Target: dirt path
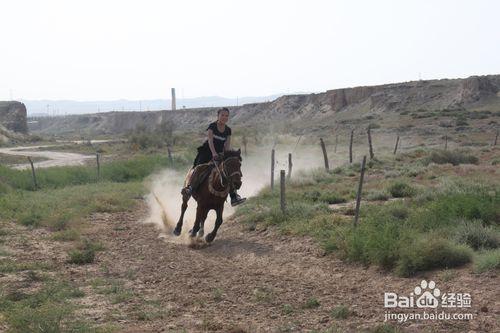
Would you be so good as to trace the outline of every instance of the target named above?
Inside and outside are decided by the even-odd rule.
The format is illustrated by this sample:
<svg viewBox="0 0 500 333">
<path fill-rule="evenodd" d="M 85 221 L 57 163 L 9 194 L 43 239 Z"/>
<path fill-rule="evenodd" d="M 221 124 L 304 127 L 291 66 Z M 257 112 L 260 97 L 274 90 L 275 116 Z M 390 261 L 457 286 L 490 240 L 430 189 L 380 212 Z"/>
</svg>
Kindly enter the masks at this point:
<svg viewBox="0 0 500 333">
<path fill-rule="evenodd" d="M 55 147 L 58 145 L 44 145 L 42 146 L 16 147 L 8 148 L 0 148 L 0 153 L 19 156 L 42 157 L 48 159 L 40 162 L 35 162 L 34 166 L 38 168 L 45 168 L 57 166 L 66 166 L 83 165 L 87 159 L 92 159 L 96 157 L 93 155 L 86 155 L 75 153 L 64 152 L 44 151 L 36 150 L 39 148 L 46 148 Z M 12 168 L 19 169 L 25 169 L 30 168 L 30 163 L 24 164 L 13 165 Z"/>
<path fill-rule="evenodd" d="M 494 273 L 474 275 L 470 266 L 446 271 L 428 272 L 410 279 L 396 277 L 390 273 L 341 261 L 333 254 L 326 255 L 310 238 L 282 235 L 272 228 L 266 229 L 258 225 L 255 230 L 250 230 L 233 218 L 227 216 L 213 245 L 195 248 L 163 239 L 156 225 L 143 223 L 150 215 L 146 203 L 140 198 L 136 212 L 100 213 L 89 216 L 85 235 L 94 241 L 102 243 L 106 250 L 98 253 L 94 263 L 82 266 L 67 264 L 67 249 L 75 245 L 49 240 L 50 232 L 40 229 L 29 229 L 13 224 L 9 228 L 22 228 L 18 241 L 13 238 L 5 244 L 20 260 L 52 263 L 63 277 L 81 287 L 86 295 L 77 301 L 86 307 L 80 313 L 97 324 L 112 323 L 119 325 L 121 332 L 306 332 L 338 328 L 338 332 L 357 332 L 376 327 L 384 322 L 383 294 L 388 291 L 408 296 L 422 279 L 434 280 L 442 292 L 468 293 L 472 294 L 472 307 L 461 311 L 472 313 L 475 318 L 469 321 L 451 320 L 410 321 L 402 325 L 405 332 L 499 332 L 500 298 L 498 276 Z M 156 184 L 167 189 L 164 199 L 178 198 L 179 174 L 166 172 Z M 123 283 L 122 292 L 107 295 L 95 291 L 96 279 Z M 344 320 L 331 315 L 332 309 L 345 305 L 351 313 Z M 243 174 L 252 180 L 260 178 L 249 171 Z M 174 202 L 168 209 L 176 211 L 180 206 Z M 14 277 L 0 275 L 0 281 Z M 250 181 L 259 189 L 262 183 Z M 188 217 L 186 224 L 192 223 L 192 218 Z"/>
<path fill-rule="evenodd" d="M 141 204 L 141 209 L 134 213 L 96 214 L 89 218 L 90 227 L 85 235 L 105 245 L 105 251 L 99 252 L 93 264 L 81 266 L 66 264 L 65 243 L 48 242 L 44 236 L 45 231 L 38 229 L 25 231 L 22 252 L 23 259 L 48 261 L 55 264 L 66 278 L 83 287 L 87 295 L 79 302 L 87 306 L 81 314 L 97 323 L 113 322 L 118 324 L 123 332 L 202 332 L 210 331 L 231 332 L 304 332 L 338 327 L 340 332 L 356 332 L 377 326 L 384 321 L 383 294 L 387 290 L 407 295 L 424 279 L 434 279 L 442 291 L 472 293 L 472 309 L 466 309 L 476 316 L 472 321 L 420 321 L 403 324 L 406 332 L 492 332 L 499 329 L 497 320 L 499 313 L 498 277 L 494 274 L 473 275 L 469 267 L 449 272 L 446 280 L 441 272 L 433 272 L 411 279 L 396 278 L 390 274 L 345 263 L 332 255 L 326 255 L 311 239 L 283 236 L 272 230 L 258 228 L 251 232 L 236 221 L 228 218 L 222 226 L 218 237 L 212 245 L 197 249 L 181 244 L 170 243 L 159 237 L 159 231 L 154 225 L 141 223 L 147 213 L 145 205 Z M 119 280 L 123 282 L 126 290 L 133 296 L 120 303 L 116 303 L 92 291 L 91 285 L 96 278 Z M 351 313 L 345 320 L 331 317 L 331 310 L 341 304 L 349 307 Z"/>
</svg>

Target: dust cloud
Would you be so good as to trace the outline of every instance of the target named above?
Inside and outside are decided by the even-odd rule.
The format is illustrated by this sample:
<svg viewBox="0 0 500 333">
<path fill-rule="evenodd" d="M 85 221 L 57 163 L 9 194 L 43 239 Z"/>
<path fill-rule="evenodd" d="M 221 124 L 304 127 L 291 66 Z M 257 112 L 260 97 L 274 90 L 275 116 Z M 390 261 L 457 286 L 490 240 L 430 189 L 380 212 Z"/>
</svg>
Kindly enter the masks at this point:
<svg viewBox="0 0 500 333">
<path fill-rule="evenodd" d="M 143 222 L 155 224 L 160 231 L 160 237 L 169 242 L 184 244 L 191 244 L 192 240 L 187 234 L 194 224 L 196 212 L 196 202 L 192 198 L 188 203 L 188 208 L 185 214 L 182 234 L 178 237 L 171 235 L 181 212 L 182 197 L 180 193 L 187 171 L 183 173 L 171 169 L 167 169 L 150 177 L 147 182 L 149 193 L 146 197 L 146 201 L 149 208 L 149 217 Z M 243 184 L 238 193 L 244 197 L 251 197 L 257 194 L 260 190 L 269 185 L 271 172 L 270 160 L 272 146 L 266 146 L 249 152 L 248 157 L 244 157 L 242 162 Z M 293 159 L 292 179 L 294 173 L 298 171 L 323 166 L 323 158 L 319 146 L 308 146 L 282 145 L 278 144 L 275 148 L 275 184 L 279 182 L 279 169 L 288 170 L 288 153 L 292 152 Z M 205 235 L 212 230 L 216 215 L 214 211 L 210 211 L 205 224 Z M 231 207 L 228 199 L 224 211 L 224 219 L 234 213 L 235 208 Z"/>
</svg>

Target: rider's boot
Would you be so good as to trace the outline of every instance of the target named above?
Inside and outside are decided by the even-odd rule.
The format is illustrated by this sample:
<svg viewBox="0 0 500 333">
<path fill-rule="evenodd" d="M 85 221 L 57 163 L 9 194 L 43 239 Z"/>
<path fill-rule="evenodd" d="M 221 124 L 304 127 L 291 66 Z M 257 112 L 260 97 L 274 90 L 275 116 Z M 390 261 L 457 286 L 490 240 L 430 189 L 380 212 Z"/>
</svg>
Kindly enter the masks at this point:
<svg viewBox="0 0 500 333">
<path fill-rule="evenodd" d="M 181 192 L 181 193 L 183 196 L 187 196 L 189 198 L 192 194 L 192 186 L 190 185 L 188 185 L 182 189 Z"/>
<path fill-rule="evenodd" d="M 234 191 L 230 193 L 231 201 L 231 206 L 236 206 L 246 201 L 246 198 L 242 198 L 241 196 L 237 194 L 236 190 L 234 190 Z"/>
<path fill-rule="evenodd" d="M 186 180 L 187 186 L 185 187 L 181 190 L 181 194 L 188 199 L 191 197 L 193 189 L 192 190 L 191 181 L 193 170 L 191 170 L 187 178 L 187 182 Z"/>
</svg>

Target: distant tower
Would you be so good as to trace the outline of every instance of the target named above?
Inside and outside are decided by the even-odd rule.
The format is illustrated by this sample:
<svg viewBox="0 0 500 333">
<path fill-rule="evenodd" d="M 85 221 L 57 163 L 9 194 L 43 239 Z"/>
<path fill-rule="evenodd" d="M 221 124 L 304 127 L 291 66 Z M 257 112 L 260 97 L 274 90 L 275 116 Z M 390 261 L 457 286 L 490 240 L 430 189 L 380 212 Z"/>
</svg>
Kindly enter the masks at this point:
<svg viewBox="0 0 500 333">
<path fill-rule="evenodd" d="M 172 111 L 175 111 L 176 109 L 176 101 L 175 92 L 175 88 L 171 88 L 172 102 Z"/>
</svg>

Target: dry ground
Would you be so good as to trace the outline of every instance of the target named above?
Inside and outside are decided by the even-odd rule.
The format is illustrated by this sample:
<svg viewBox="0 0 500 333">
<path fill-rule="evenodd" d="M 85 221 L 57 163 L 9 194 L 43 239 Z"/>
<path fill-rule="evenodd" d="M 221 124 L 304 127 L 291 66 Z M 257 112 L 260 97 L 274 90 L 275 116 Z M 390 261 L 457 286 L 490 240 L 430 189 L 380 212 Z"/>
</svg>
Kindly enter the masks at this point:
<svg viewBox="0 0 500 333">
<path fill-rule="evenodd" d="M 303 332 L 336 328 L 341 332 L 356 332 L 377 327 L 384 321 L 383 294 L 386 290 L 408 295 L 423 278 L 434 280 L 443 292 L 471 292 L 473 321 L 420 321 L 403 324 L 401 328 L 408 332 L 500 332 L 499 279 L 495 273 L 475 275 L 470 267 L 447 271 L 429 272 L 410 279 L 395 277 L 389 273 L 346 263 L 331 255 L 326 255 L 311 239 L 283 236 L 270 229 L 247 230 L 235 220 L 227 219 L 221 228 L 218 237 L 212 245 L 197 249 L 165 241 L 154 226 L 141 223 L 147 212 L 144 204 L 140 204 L 140 208 L 136 213 L 95 214 L 88 219 L 89 225 L 83 234 L 104 245 L 105 250 L 98 253 L 94 263 L 81 266 L 66 263 L 68 243 L 54 241 L 49 238 L 51 233 L 43 229 L 29 229 L 13 224 L 4 225 L 10 234 L 4 237 L 4 247 L 16 260 L 50 263 L 54 268 L 52 273 L 76 284 L 85 292 L 85 296 L 74 301 L 85 306 L 79 311 L 82 316 L 98 324 L 113 323 L 119 332 Z M 0 274 L 0 283 L 17 284 L 20 289 L 36 288 L 24 273 Z M 348 306 L 351 315 L 344 319 L 333 318 L 330 311 L 340 305 Z"/>
</svg>

